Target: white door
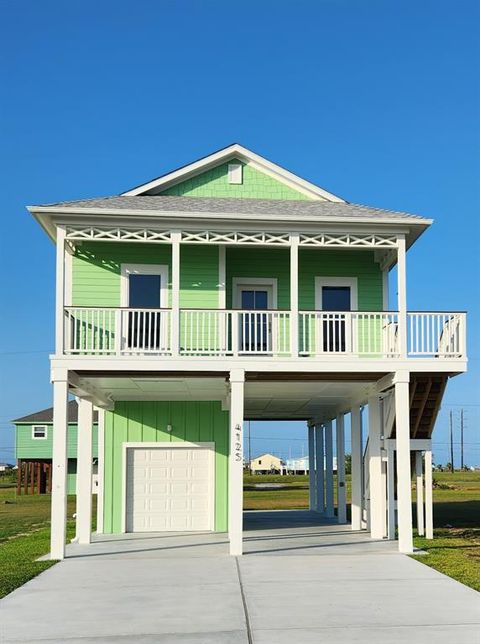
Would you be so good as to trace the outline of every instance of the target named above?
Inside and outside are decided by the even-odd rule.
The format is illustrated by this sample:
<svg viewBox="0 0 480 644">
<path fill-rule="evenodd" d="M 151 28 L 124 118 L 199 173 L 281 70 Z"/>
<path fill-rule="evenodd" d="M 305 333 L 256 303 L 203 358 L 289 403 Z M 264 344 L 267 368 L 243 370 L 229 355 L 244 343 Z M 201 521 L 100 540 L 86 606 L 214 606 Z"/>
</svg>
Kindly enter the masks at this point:
<svg viewBox="0 0 480 644">
<path fill-rule="evenodd" d="M 127 448 L 126 532 L 184 531 L 213 530 L 213 490 L 214 482 L 213 451 L 207 448 L 197 447 L 162 447 L 144 448 Z"/>
<path fill-rule="evenodd" d="M 274 284 L 264 284 L 257 281 L 250 283 L 243 283 L 237 282 L 237 307 L 243 311 L 239 318 L 239 351 L 243 353 L 268 353 L 272 351 L 273 344 L 272 331 L 272 319 L 265 311 L 275 308 L 274 299 Z"/>
</svg>

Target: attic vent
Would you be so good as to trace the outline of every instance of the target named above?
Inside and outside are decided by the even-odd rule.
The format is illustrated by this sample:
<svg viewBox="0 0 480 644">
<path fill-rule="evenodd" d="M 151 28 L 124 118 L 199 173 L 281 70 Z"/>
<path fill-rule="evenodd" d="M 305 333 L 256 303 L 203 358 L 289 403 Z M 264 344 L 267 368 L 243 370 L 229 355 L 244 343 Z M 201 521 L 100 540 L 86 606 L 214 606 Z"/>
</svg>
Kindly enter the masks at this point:
<svg viewBox="0 0 480 644">
<path fill-rule="evenodd" d="M 231 184 L 242 184 L 243 179 L 242 174 L 242 165 L 239 163 L 232 163 L 228 165 L 228 182 Z"/>
</svg>

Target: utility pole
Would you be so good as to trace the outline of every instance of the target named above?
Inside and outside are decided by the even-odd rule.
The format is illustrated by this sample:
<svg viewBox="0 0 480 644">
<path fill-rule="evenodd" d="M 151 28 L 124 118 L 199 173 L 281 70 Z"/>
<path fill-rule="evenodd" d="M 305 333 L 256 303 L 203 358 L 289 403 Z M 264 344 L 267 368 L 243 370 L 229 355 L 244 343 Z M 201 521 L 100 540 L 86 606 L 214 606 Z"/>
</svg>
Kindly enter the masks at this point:
<svg viewBox="0 0 480 644">
<path fill-rule="evenodd" d="M 450 412 L 450 456 L 451 468 L 451 472 L 454 473 L 454 459 L 453 438 L 453 413 L 451 409 Z"/>
<path fill-rule="evenodd" d="M 461 469 L 463 472 L 464 466 L 464 410 L 462 407 L 461 412 L 461 463 Z"/>
</svg>

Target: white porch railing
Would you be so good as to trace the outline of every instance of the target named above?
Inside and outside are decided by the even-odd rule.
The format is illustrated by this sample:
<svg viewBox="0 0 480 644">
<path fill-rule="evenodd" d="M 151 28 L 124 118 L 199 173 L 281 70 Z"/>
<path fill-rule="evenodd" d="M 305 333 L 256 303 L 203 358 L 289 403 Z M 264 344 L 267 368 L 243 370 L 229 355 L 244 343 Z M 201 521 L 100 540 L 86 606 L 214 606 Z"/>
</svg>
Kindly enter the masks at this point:
<svg viewBox="0 0 480 644">
<path fill-rule="evenodd" d="M 64 350 L 65 354 L 98 355 L 166 355 L 177 354 L 181 356 L 259 356 L 292 357 L 292 312 L 271 310 L 255 311 L 240 310 L 184 309 L 179 311 L 178 347 L 172 347 L 172 333 L 173 313 L 171 309 L 146 309 L 66 307 L 64 321 Z M 401 358 L 398 337 L 399 314 L 395 312 L 342 312 L 309 311 L 298 313 L 298 336 L 299 356 L 306 358 L 318 358 L 323 356 L 385 358 Z M 407 357 L 454 358 L 466 357 L 465 335 L 466 317 L 464 313 L 414 313 L 407 314 Z"/>
</svg>

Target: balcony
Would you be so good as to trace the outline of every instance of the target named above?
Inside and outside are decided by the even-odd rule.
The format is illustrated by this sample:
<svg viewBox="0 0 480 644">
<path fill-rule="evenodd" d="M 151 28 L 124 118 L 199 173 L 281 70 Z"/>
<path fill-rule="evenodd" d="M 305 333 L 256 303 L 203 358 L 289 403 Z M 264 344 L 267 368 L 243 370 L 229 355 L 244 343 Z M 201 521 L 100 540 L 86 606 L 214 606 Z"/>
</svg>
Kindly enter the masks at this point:
<svg viewBox="0 0 480 644">
<path fill-rule="evenodd" d="M 396 312 L 362 312 L 302 311 L 294 315 L 291 311 L 271 310 L 242 310 L 180 309 L 175 316 L 173 309 L 149 309 L 64 307 L 63 353 L 67 355 L 88 356 L 109 356 L 240 357 L 301 358 L 306 360 L 332 358 L 361 358 L 384 359 L 409 358 L 466 359 L 466 314 L 457 312 L 408 312 L 406 318 L 405 341 L 401 332 L 401 316 Z"/>
</svg>

